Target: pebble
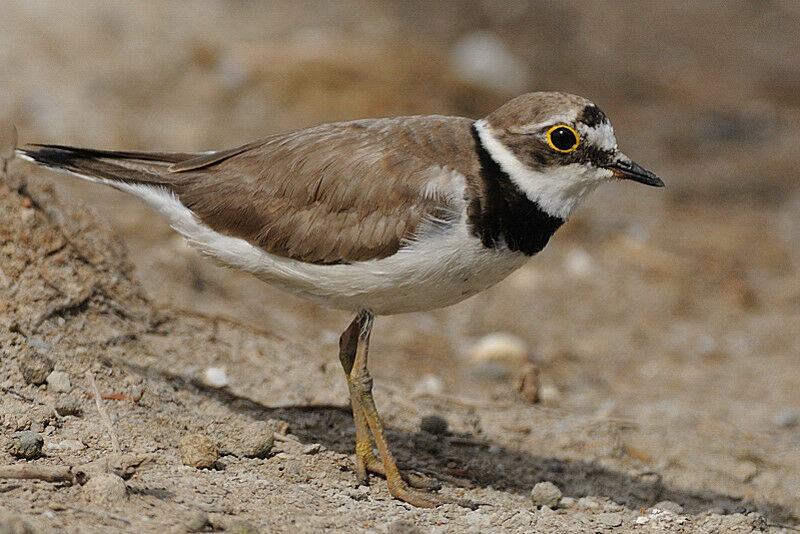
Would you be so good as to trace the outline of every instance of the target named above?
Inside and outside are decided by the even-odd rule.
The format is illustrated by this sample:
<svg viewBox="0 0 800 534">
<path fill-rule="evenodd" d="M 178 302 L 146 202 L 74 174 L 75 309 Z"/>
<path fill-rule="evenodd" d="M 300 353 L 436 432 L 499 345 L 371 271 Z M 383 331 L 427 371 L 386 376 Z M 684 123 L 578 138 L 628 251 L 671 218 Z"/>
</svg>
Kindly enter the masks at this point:
<svg viewBox="0 0 800 534">
<path fill-rule="evenodd" d="M 203 382 L 210 387 L 219 388 L 225 387 L 230 383 L 226 372 L 223 368 L 217 367 L 208 367 L 204 373 Z"/>
<path fill-rule="evenodd" d="M 314 455 L 322 450 L 321 444 L 317 443 L 313 443 L 304 446 L 302 450 L 302 454 L 309 455 Z"/>
<path fill-rule="evenodd" d="M 623 521 L 623 517 L 622 514 L 615 512 L 608 512 L 604 513 L 601 513 L 596 516 L 596 520 L 602 525 L 606 527 L 616 527 L 622 525 Z"/>
<path fill-rule="evenodd" d="M 435 435 L 445 435 L 448 431 L 448 423 L 443 417 L 436 415 L 430 415 L 422 417 L 420 424 L 420 429 L 425 432 Z"/>
<path fill-rule="evenodd" d="M 387 528 L 387 534 L 422 534 L 422 530 L 413 523 L 409 521 L 403 520 L 398 520 L 389 524 Z"/>
<path fill-rule="evenodd" d="M 48 442 L 45 447 L 47 450 L 58 451 L 75 452 L 80 451 L 86 448 L 86 445 L 82 442 L 78 440 L 74 439 L 66 439 L 59 442 Z"/>
<path fill-rule="evenodd" d="M 35 534 L 37 531 L 28 523 L 20 517 L 8 515 L 0 516 L 0 534 Z"/>
<path fill-rule="evenodd" d="M 51 391 L 63 393 L 70 391 L 71 387 L 71 382 L 68 373 L 61 371 L 53 371 L 47 376 L 46 380 L 48 387 Z"/>
<path fill-rule="evenodd" d="M 550 508 L 556 508 L 560 502 L 562 496 L 562 492 L 556 485 L 548 481 L 537 483 L 531 491 L 531 495 L 534 505 L 539 506 L 546 506 Z"/>
<path fill-rule="evenodd" d="M 426 394 L 435 395 L 442 393 L 444 386 L 442 379 L 436 375 L 430 374 L 426 374 L 414 386 L 413 390 L 415 395 L 422 395 Z"/>
<path fill-rule="evenodd" d="M 800 421 L 800 411 L 791 407 L 787 407 L 775 414 L 772 419 L 772 424 L 779 428 L 791 428 L 797 426 Z"/>
<path fill-rule="evenodd" d="M 250 458 L 257 458 L 261 459 L 266 458 L 271 454 L 274 444 L 274 433 L 271 427 L 266 424 L 257 424 L 250 427 L 243 437 L 242 450 L 243 456 Z"/>
<path fill-rule="evenodd" d="M 749 461 L 741 461 L 734 466 L 731 473 L 734 477 L 740 481 L 745 482 L 749 481 L 758 474 L 758 469 L 756 465 Z"/>
<path fill-rule="evenodd" d="M 11 436 L 10 450 L 11 454 L 19 458 L 30 459 L 34 459 L 41 455 L 42 449 L 44 442 L 43 437 L 38 433 L 30 431 L 15 432 Z"/>
<path fill-rule="evenodd" d="M 561 394 L 559 389 L 553 384 L 546 384 L 541 385 L 539 389 L 538 394 L 539 400 L 543 403 L 547 405 L 558 405 L 561 399 Z"/>
<path fill-rule="evenodd" d="M 503 332 L 495 332 L 482 337 L 473 346 L 469 351 L 469 358 L 475 374 L 482 377 L 497 380 L 501 380 L 507 378 L 511 371 L 517 369 L 526 362 L 528 354 L 528 348 L 526 343 L 520 338 L 512 334 Z"/>
<path fill-rule="evenodd" d="M 683 512 L 683 508 L 680 504 L 667 500 L 658 502 L 650 509 L 655 509 L 664 510 L 672 512 L 676 514 L 680 514 Z"/>
<path fill-rule="evenodd" d="M 208 469 L 212 468 L 219 457 L 219 453 L 216 445 L 206 436 L 202 434 L 197 433 L 187 435 L 181 438 L 179 444 L 179 450 L 182 462 L 185 465 L 199 469 Z"/>
<path fill-rule="evenodd" d="M 225 524 L 225 529 L 228 533 L 233 534 L 258 534 L 259 532 L 258 528 L 254 525 L 246 520 L 240 519 L 233 519 Z"/>
<path fill-rule="evenodd" d="M 516 94 L 524 91 L 529 82 L 530 72 L 527 63 L 511 52 L 500 37 L 492 32 L 484 31 L 477 31 L 465 35 L 455 43 L 450 53 L 450 59 L 456 73 L 465 80 L 511 94 Z"/>
<path fill-rule="evenodd" d="M 53 371 L 53 364 L 50 359 L 33 350 L 29 350 L 25 356 L 21 358 L 19 365 L 21 372 L 26 383 L 37 385 L 45 383 L 49 374 Z"/>
<path fill-rule="evenodd" d="M 73 397 L 66 396 L 61 398 L 56 402 L 55 407 L 56 412 L 61 416 L 81 416 L 82 414 L 81 402 L 77 399 Z"/>
<path fill-rule="evenodd" d="M 184 524 L 184 526 L 187 532 L 199 532 L 204 530 L 209 524 L 209 517 L 205 512 L 199 509 L 193 509 L 190 513 L 189 517 Z"/>
<path fill-rule="evenodd" d="M 116 475 L 109 473 L 101 473 L 92 476 L 83 487 L 82 491 L 87 500 L 96 504 L 107 505 L 111 505 L 127 499 L 127 487 L 123 479 Z"/>
</svg>

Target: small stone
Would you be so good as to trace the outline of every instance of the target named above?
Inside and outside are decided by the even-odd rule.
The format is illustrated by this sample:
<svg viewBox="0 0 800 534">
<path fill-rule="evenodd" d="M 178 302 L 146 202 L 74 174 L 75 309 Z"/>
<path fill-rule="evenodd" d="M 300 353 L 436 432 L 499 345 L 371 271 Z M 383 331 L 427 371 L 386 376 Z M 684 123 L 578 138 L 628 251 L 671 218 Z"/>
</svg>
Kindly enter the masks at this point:
<svg viewBox="0 0 800 534">
<path fill-rule="evenodd" d="M 203 381 L 206 385 L 216 388 L 221 388 L 226 386 L 230 383 L 226 372 L 223 368 L 217 367 L 210 367 L 205 370 Z"/>
<path fill-rule="evenodd" d="M 611 528 L 621 526 L 623 522 L 623 518 L 621 514 L 616 512 L 604 512 L 606 513 L 601 513 L 596 516 L 596 520 L 603 526 Z"/>
<path fill-rule="evenodd" d="M 535 506 L 546 506 L 550 508 L 556 508 L 561 500 L 562 492 L 556 485 L 548 481 L 544 481 L 536 484 L 531 492 L 531 497 Z"/>
<path fill-rule="evenodd" d="M 587 509 L 596 509 L 600 508 L 600 504 L 595 498 L 591 497 L 580 497 L 577 502 L 577 507 Z"/>
<path fill-rule="evenodd" d="M 732 470 L 732 475 L 740 481 L 744 482 L 748 482 L 758 473 L 758 469 L 756 465 L 749 461 L 741 461 L 734 466 Z"/>
<path fill-rule="evenodd" d="M 212 468 L 219 457 L 219 453 L 217 447 L 207 436 L 198 433 L 184 436 L 180 439 L 179 446 L 182 464 L 199 469 L 208 469 Z"/>
<path fill-rule="evenodd" d="M 772 419 L 772 424 L 779 428 L 792 428 L 798 425 L 800 421 L 800 411 L 791 407 L 787 407 L 775 414 Z"/>
<path fill-rule="evenodd" d="M 269 425 L 265 424 L 258 424 L 248 429 L 243 438 L 242 449 L 243 456 L 250 458 L 257 458 L 261 459 L 266 458 L 271 454 L 274 444 L 274 433 Z"/>
<path fill-rule="evenodd" d="M 33 350 L 29 350 L 25 356 L 21 360 L 19 364 L 20 370 L 26 383 L 37 385 L 44 383 L 47 379 L 48 375 L 53 371 L 53 364 L 50 359 Z"/>
<path fill-rule="evenodd" d="M 664 510 L 672 512 L 676 514 L 681 514 L 683 511 L 683 507 L 679 504 L 669 500 L 665 500 L 657 503 L 653 505 L 652 509 L 657 509 Z"/>
<path fill-rule="evenodd" d="M 561 399 L 561 395 L 559 389 L 553 384 L 547 383 L 541 385 L 539 389 L 539 399 L 543 404 L 550 405 L 558 405 Z"/>
<path fill-rule="evenodd" d="M 56 412 L 61 416 L 81 416 L 82 414 L 81 402 L 77 399 L 73 397 L 66 396 L 61 398 L 56 402 L 55 407 Z"/>
<path fill-rule="evenodd" d="M 190 513 L 189 518 L 185 521 L 184 526 L 187 532 L 199 532 L 204 530 L 209 524 L 209 517 L 205 512 L 199 509 L 193 509 Z"/>
<path fill-rule="evenodd" d="M 127 499 L 127 487 L 123 479 L 116 475 L 109 473 L 99 473 L 91 476 L 84 486 L 82 491 L 87 500 L 95 504 L 106 505 L 112 505 Z"/>
<path fill-rule="evenodd" d="M 313 455 L 321 451 L 322 447 L 320 443 L 309 444 L 304 446 L 302 450 L 302 454 L 309 455 Z"/>
<path fill-rule="evenodd" d="M 232 520 L 227 523 L 225 529 L 228 533 L 233 534 L 258 534 L 259 532 L 258 528 L 251 523 L 245 520 L 236 518 Z"/>
<path fill-rule="evenodd" d="M 4 515 L 0 515 L 0 534 L 35 534 L 37 531 L 28 523 L 18 516 L 8 515 L 2 514 Z"/>
<path fill-rule="evenodd" d="M 49 441 L 46 445 L 46 449 L 50 451 L 56 451 L 75 452 L 80 451 L 86 448 L 86 445 L 82 442 L 78 440 L 72 439 L 65 439 L 65 440 L 58 442 Z"/>
<path fill-rule="evenodd" d="M 420 429 L 425 432 L 435 435 L 445 435 L 448 431 L 448 423 L 443 417 L 436 415 L 430 415 L 422 417 L 420 424 Z"/>
<path fill-rule="evenodd" d="M 462 78 L 468 81 L 510 94 L 515 94 L 523 91 L 529 84 L 530 71 L 526 62 L 510 51 L 504 42 L 497 34 L 485 30 L 469 33 L 462 37 L 455 43 L 450 52 L 450 59 L 455 72 Z"/>
<path fill-rule="evenodd" d="M 432 395 L 436 395 L 442 393 L 444 386 L 441 378 L 433 374 L 426 374 L 416 383 L 413 389 L 415 395 L 423 395 L 427 394 Z"/>
<path fill-rule="evenodd" d="M 42 448 L 44 443 L 43 437 L 38 433 L 30 431 L 15 432 L 11 436 L 10 450 L 11 454 L 19 458 L 30 459 L 34 459 L 41 455 Z"/>
<path fill-rule="evenodd" d="M 562 508 L 570 508 L 576 505 L 576 499 L 572 497 L 564 497 L 560 500 L 559 507 Z"/>
<path fill-rule="evenodd" d="M 516 387 L 521 396 L 527 401 L 532 404 L 539 402 L 539 383 L 540 371 L 538 366 L 532 363 L 525 363 L 518 373 Z"/>
<path fill-rule="evenodd" d="M 61 371 L 53 371 L 47 376 L 46 380 L 48 387 L 51 391 L 64 393 L 70 391 L 71 387 L 72 387 L 68 373 Z"/>
<path fill-rule="evenodd" d="M 422 534 L 422 531 L 416 525 L 409 521 L 403 520 L 398 520 L 389 524 L 387 528 L 387 534 Z"/>
<path fill-rule="evenodd" d="M 508 377 L 511 372 L 524 364 L 527 359 L 528 353 L 527 345 L 521 338 L 505 332 L 497 332 L 486 335 L 478 340 L 469 352 L 469 358 L 472 365 L 472 372 L 479 377 L 497 380 L 502 380 Z"/>
</svg>

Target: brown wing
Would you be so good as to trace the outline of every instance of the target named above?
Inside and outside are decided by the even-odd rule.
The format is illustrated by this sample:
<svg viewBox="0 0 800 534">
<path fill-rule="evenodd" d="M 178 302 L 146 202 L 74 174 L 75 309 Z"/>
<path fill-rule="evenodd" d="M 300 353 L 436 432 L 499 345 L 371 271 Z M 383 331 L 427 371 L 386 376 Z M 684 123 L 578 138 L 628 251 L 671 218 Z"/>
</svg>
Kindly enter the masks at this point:
<svg viewBox="0 0 800 534">
<path fill-rule="evenodd" d="M 239 148 L 205 155 L 173 165 L 165 179 L 183 203 L 205 223 L 217 231 L 242 238 L 273 254 L 308 262 L 329 264 L 382 258 L 394 254 L 406 239 L 412 238 L 423 219 L 447 215 L 452 200 L 445 195 L 430 194 L 430 181 L 447 180 L 448 172 L 456 171 L 470 178 L 477 175 L 479 164 L 473 147 L 469 119 L 429 116 L 359 121 L 326 125 L 272 137 Z"/>
<path fill-rule="evenodd" d="M 376 119 L 324 125 L 287 134 L 278 135 L 236 148 L 207 154 L 122 152 L 51 145 L 33 145 L 18 150 L 19 155 L 42 165 L 100 179 L 108 183 L 135 183 L 168 188 L 212 230 L 239 237 L 274 254 L 311 263 L 331 264 L 383 258 L 398 252 L 404 241 L 413 238 L 423 221 L 453 218 L 453 193 L 459 194 L 462 183 L 453 177 L 453 170 L 466 178 L 469 198 L 476 198 L 480 166 L 470 130 L 472 120 L 454 117 L 424 116 L 389 119 Z"/>
</svg>

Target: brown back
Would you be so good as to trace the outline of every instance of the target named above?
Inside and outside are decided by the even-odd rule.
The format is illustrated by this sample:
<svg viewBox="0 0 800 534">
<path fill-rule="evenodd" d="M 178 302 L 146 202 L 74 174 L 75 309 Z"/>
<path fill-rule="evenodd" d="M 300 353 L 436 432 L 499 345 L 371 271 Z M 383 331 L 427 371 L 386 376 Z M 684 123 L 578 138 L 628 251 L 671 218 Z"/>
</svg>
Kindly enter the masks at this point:
<svg viewBox="0 0 800 534">
<path fill-rule="evenodd" d="M 442 195 L 425 195 L 426 185 L 452 171 L 460 172 L 473 184 L 480 169 L 470 132 L 471 119 L 451 117 L 425 116 L 366 120 L 324 125 L 301 131 L 273 136 L 251 144 L 175 164 L 163 180 L 202 221 L 217 231 L 242 238 L 271 253 L 307 262 L 330 264 L 382 258 L 394 254 L 405 240 L 412 238 L 425 218 L 446 216 L 453 202 Z"/>
</svg>

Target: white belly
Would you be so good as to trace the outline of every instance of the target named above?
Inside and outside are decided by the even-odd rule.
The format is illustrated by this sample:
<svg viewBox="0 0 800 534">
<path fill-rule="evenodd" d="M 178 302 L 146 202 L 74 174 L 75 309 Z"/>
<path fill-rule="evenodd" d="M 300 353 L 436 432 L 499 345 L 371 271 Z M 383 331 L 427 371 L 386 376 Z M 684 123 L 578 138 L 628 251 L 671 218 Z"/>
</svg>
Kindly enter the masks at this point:
<svg viewBox="0 0 800 534">
<path fill-rule="evenodd" d="M 135 194 L 169 219 L 173 227 L 204 253 L 231 267 L 249 272 L 272 285 L 331 307 L 349 310 L 369 309 L 377 314 L 395 314 L 439 308 L 457 303 L 497 283 L 526 262 L 527 256 L 518 252 L 512 252 L 503 247 L 492 249 L 484 247 L 477 238 L 469 233 L 464 217 L 450 226 L 436 230 L 387 258 L 348 264 L 322 265 L 308 263 L 270 254 L 242 239 L 218 233 L 203 223 L 173 195 L 160 188 L 127 184 L 113 184 L 118 188 Z"/>
</svg>

